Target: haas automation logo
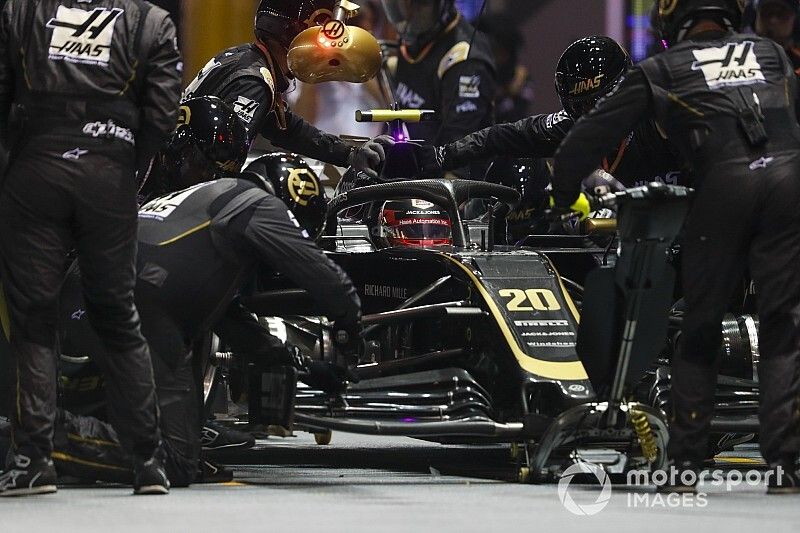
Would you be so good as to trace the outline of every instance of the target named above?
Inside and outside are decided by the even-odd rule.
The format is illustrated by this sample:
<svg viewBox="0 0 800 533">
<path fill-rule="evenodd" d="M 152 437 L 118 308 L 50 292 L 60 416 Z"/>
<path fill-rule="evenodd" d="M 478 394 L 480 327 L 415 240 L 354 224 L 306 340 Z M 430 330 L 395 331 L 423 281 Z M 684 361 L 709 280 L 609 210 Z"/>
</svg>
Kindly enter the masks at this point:
<svg viewBox="0 0 800 533">
<path fill-rule="evenodd" d="M 692 70 L 702 70 L 707 84 L 710 89 L 717 89 L 724 86 L 745 85 L 766 82 L 763 73 L 754 50 L 754 44 L 751 40 L 740 43 L 730 43 L 723 47 L 717 48 L 708 48 L 692 51 L 696 60 L 692 65 Z"/>
<path fill-rule="evenodd" d="M 59 6 L 56 17 L 47 22 L 47 27 L 54 29 L 50 45 L 50 60 L 62 60 L 77 63 L 100 65 L 108 65 L 110 58 L 110 51 L 114 33 L 114 26 L 117 19 L 125 10 L 117 8 L 110 9 L 96 8 L 90 11 Z"/>
</svg>

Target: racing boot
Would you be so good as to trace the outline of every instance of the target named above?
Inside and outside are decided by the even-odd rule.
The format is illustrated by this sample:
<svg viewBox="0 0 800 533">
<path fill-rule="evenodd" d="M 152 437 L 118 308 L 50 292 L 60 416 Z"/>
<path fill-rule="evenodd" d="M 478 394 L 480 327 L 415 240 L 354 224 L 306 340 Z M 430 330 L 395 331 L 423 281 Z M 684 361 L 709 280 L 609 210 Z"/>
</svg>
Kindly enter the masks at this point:
<svg viewBox="0 0 800 533">
<path fill-rule="evenodd" d="M 224 449 L 247 449 L 252 448 L 255 444 L 255 438 L 249 434 L 229 428 L 213 420 L 208 420 L 202 429 L 201 438 L 202 451 L 212 451 Z"/>
<path fill-rule="evenodd" d="M 799 472 L 795 471 L 794 466 L 785 466 L 781 465 L 772 470 L 769 478 L 767 494 L 800 494 L 800 477 Z"/>
<path fill-rule="evenodd" d="M 208 460 L 201 459 L 197 476 L 195 483 L 201 484 L 216 483 L 225 483 L 233 481 L 234 475 L 232 470 Z"/>
<path fill-rule="evenodd" d="M 134 479 L 133 484 L 134 494 L 139 495 L 157 495 L 169 493 L 170 483 L 166 474 L 163 457 L 164 453 L 163 449 L 160 445 L 148 460 L 143 460 L 138 458 L 134 460 Z"/>
<path fill-rule="evenodd" d="M 53 493 L 57 491 L 56 483 L 57 475 L 53 461 L 49 457 L 33 459 L 20 453 L 10 456 L 11 462 L 7 471 L 0 475 L 0 496 L 20 496 Z"/>
</svg>

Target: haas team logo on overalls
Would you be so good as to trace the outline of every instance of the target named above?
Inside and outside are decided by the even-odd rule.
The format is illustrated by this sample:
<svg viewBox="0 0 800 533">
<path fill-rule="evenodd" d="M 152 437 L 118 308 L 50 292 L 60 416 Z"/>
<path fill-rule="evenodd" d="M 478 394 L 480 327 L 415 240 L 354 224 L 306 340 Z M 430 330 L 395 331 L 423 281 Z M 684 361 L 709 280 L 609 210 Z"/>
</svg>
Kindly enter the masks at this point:
<svg viewBox="0 0 800 533">
<path fill-rule="evenodd" d="M 61 60 L 77 63 L 107 66 L 110 60 L 110 52 L 113 39 L 115 22 L 119 16 L 123 14 L 124 10 L 117 8 L 108 9 L 104 8 L 96 8 L 90 11 L 59 6 L 56 17 L 51 19 L 46 26 L 54 30 L 51 38 L 49 56 L 51 60 Z"/>
<path fill-rule="evenodd" d="M 738 43 L 730 43 L 720 48 L 706 48 L 692 51 L 696 60 L 692 65 L 692 70 L 702 70 L 707 84 L 710 89 L 717 89 L 724 86 L 745 85 L 765 82 L 765 78 L 754 50 L 754 44 L 751 40 Z"/>
</svg>

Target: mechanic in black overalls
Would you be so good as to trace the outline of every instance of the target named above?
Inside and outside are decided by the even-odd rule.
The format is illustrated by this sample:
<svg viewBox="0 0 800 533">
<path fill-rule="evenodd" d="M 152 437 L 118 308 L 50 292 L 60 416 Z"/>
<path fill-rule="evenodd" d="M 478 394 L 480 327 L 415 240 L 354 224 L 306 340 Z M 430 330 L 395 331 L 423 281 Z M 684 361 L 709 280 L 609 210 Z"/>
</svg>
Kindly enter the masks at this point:
<svg viewBox="0 0 800 533">
<path fill-rule="evenodd" d="M 453 0 L 381 0 L 388 16 L 401 38 L 399 56 L 389 59 L 388 68 L 393 82 L 395 99 L 403 109 L 429 109 L 437 112 L 437 120 L 408 125 L 410 138 L 438 145 L 448 143 L 493 124 L 494 99 L 497 88 L 493 54 L 490 43 L 484 34 L 476 31 L 455 8 Z M 468 178 L 466 169 L 458 172 Z M 471 178 L 482 179 L 482 174 Z"/>
<path fill-rule="evenodd" d="M 759 36 L 773 40 L 782 47 L 791 61 L 796 74 L 800 77 L 800 49 L 795 40 L 798 29 L 798 15 L 800 15 L 800 0 L 755 0 L 752 4 L 754 18 L 753 23 L 753 29 Z"/>
<path fill-rule="evenodd" d="M 513 123 L 497 124 L 435 149 L 428 149 L 426 160 L 426 173 L 433 175 L 479 160 L 492 159 L 499 156 L 544 158 L 553 156 L 557 148 L 580 117 L 591 109 L 599 99 L 609 93 L 618 83 L 631 63 L 627 52 L 610 37 L 593 36 L 580 39 L 570 45 L 561 56 L 556 71 L 556 89 L 564 109 L 556 113 L 535 115 Z M 636 123 L 626 137 L 606 153 L 598 165 L 627 186 L 657 181 L 676 184 L 680 174 L 671 152 L 651 120 L 643 120 Z"/>
<path fill-rule="evenodd" d="M 135 457 L 135 492 L 168 492 L 168 483 L 155 455 L 159 440 L 156 403 L 150 357 L 133 300 L 136 217 L 136 170 L 145 167 L 162 142 L 175 127 L 181 78 L 175 28 L 165 11 L 139 0 L 7 0 L 0 16 L 0 136 L 11 148 L 11 163 L 3 179 L 0 203 L 0 251 L 2 255 L 2 277 L 11 319 L 11 347 L 17 371 L 14 429 L 15 449 L 6 474 L 0 478 L 0 495 L 55 492 L 55 472 L 50 458 L 55 414 L 57 357 L 56 346 L 57 301 L 68 252 L 75 246 L 84 275 L 83 289 L 89 317 L 102 339 L 110 357 L 96 360 L 112 385 L 107 387 L 117 429 Z"/>
<path fill-rule="evenodd" d="M 319 130 L 285 107 L 283 95 L 290 87 L 290 81 L 294 79 L 287 65 L 287 52 L 294 38 L 309 26 L 330 19 L 335 5 L 335 0 L 261 0 L 256 16 L 255 29 L 256 41 L 227 49 L 208 62 L 184 91 L 183 100 L 201 96 L 217 96 L 233 108 L 246 126 L 251 142 L 259 133 L 274 145 L 299 154 L 341 167 L 350 167 L 373 176 L 385 158 L 382 144 L 389 141 L 385 138 L 379 138 L 355 149 L 338 137 Z"/>
<path fill-rule="evenodd" d="M 177 131 L 158 159 L 172 177 L 170 185 L 178 191 L 153 199 L 139 210 L 136 300 L 142 319 L 142 330 L 151 348 L 166 454 L 166 468 L 174 486 L 185 486 L 195 481 L 198 471 L 203 406 L 199 361 L 194 360 L 189 347 L 205 333 L 212 329 L 235 354 L 300 369 L 307 384 L 326 390 L 336 390 L 343 382 L 330 362 L 313 361 L 290 350 L 268 333 L 236 299 L 258 271 L 280 272 L 301 288 L 306 289 L 339 331 L 346 331 L 352 347 L 360 336 L 360 302 L 350 279 L 314 243 L 301 223 L 321 228 L 325 215 L 324 204 L 315 203 L 311 193 L 305 194 L 302 202 L 322 208 L 314 212 L 290 211 L 283 202 L 256 184 L 263 181 L 214 177 L 234 175 L 247 157 L 247 132 L 232 110 L 217 98 L 205 97 L 184 102 Z M 95 419 L 65 414 L 65 432 L 79 435 L 83 440 L 63 439 L 57 449 L 58 472 L 85 478 L 113 481 L 126 474 L 120 448 L 98 446 L 95 442 L 114 442 L 115 436 L 108 426 Z M 64 307 L 66 329 L 62 343 L 64 354 L 81 354 L 96 346 L 84 320 L 71 311 L 81 306 L 68 292 L 62 298 L 73 302 Z M 319 184 L 306 190 L 319 190 Z"/>
<path fill-rule="evenodd" d="M 738 0 L 663 0 L 660 5 L 661 32 L 672 48 L 633 67 L 614 92 L 573 127 L 555 157 L 554 196 L 557 208 L 566 209 L 578 196 L 581 179 L 590 173 L 613 143 L 624 137 L 642 116 L 653 116 L 686 164 L 697 190 L 687 222 L 683 242 L 682 274 L 686 305 L 680 346 L 672 363 L 672 391 L 673 409 L 669 455 L 679 469 L 698 470 L 707 456 L 710 424 L 713 416 L 717 373 L 720 361 L 721 322 L 730 298 L 747 267 L 756 286 L 760 324 L 760 434 L 762 455 L 773 469 L 782 468 L 782 475 L 769 478 L 769 492 L 800 492 L 795 467 L 800 449 L 800 282 L 797 272 L 800 256 L 800 130 L 795 119 L 796 76 L 781 47 L 766 38 L 732 33 L 742 20 Z M 676 486 L 669 490 L 692 491 L 693 486 Z"/>
</svg>

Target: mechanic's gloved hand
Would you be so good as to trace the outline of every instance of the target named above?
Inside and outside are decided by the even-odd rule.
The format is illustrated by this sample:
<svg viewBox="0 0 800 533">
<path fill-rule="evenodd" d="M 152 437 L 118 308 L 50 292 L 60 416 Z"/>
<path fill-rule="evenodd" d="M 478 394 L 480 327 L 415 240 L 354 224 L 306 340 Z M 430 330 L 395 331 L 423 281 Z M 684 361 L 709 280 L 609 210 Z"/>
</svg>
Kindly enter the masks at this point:
<svg viewBox="0 0 800 533">
<path fill-rule="evenodd" d="M 391 146 L 395 144 L 394 139 L 388 135 L 382 135 L 371 140 L 365 143 L 361 146 L 353 150 L 348 161 L 348 165 L 356 172 L 361 172 L 374 179 L 378 177 L 378 173 L 385 160 L 385 147 Z"/>
<path fill-rule="evenodd" d="M 419 151 L 421 176 L 429 178 L 441 178 L 445 172 L 445 146 L 438 147 L 429 145 L 422 145 Z"/>
<path fill-rule="evenodd" d="M 571 206 L 567 207 L 559 206 L 555 206 L 555 201 L 553 195 L 549 198 L 550 208 L 547 212 L 547 217 L 553 221 L 564 219 L 566 215 L 577 214 L 580 220 L 585 220 L 593 209 L 591 200 L 588 195 L 582 192 Z"/>
</svg>

